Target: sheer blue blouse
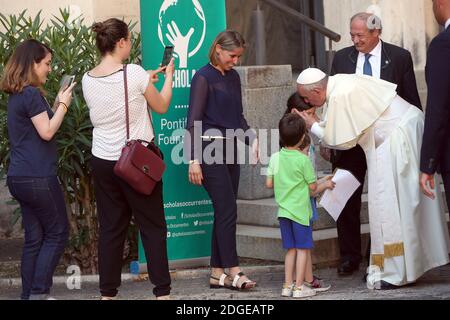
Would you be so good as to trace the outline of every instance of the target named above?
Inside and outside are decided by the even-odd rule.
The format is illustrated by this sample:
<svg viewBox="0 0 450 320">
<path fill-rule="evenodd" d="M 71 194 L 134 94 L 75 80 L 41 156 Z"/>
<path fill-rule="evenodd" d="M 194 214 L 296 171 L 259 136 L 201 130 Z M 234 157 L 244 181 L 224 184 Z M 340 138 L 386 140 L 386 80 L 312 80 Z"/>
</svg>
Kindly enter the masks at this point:
<svg viewBox="0 0 450 320">
<path fill-rule="evenodd" d="M 241 129 L 246 131 L 250 128 L 243 114 L 242 98 L 241 91 L 241 84 L 239 74 L 234 70 L 226 71 L 224 75 L 218 70 L 208 63 L 195 74 L 192 80 L 191 86 L 189 107 L 187 121 L 187 129 L 191 138 L 184 141 L 202 141 L 198 135 L 203 135 L 208 129 L 218 129 L 224 137 L 226 129 Z M 190 143 L 190 155 L 186 158 L 201 160 L 201 147 L 194 143 Z M 245 143 L 250 144 L 255 137 L 247 137 Z M 184 149 L 189 152 L 189 148 Z M 197 122 L 201 121 L 201 125 Z"/>
</svg>

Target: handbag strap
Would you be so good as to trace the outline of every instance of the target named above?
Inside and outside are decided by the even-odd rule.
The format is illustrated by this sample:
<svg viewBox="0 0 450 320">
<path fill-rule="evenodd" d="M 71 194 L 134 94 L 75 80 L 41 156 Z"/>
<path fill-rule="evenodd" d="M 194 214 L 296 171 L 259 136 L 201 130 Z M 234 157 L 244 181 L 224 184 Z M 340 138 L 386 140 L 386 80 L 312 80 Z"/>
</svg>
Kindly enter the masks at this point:
<svg viewBox="0 0 450 320">
<path fill-rule="evenodd" d="M 127 75 L 127 64 L 124 64 L 123 66 L 124 84 L 125 100 L 126 120 L 127 139 L 127 143 L 129 141 L 130 137 L 129 130 L 130 132 L 129 125 L 129 113 L 128 94 Z M 150 120 L 152 129 L 153 131 L 153 135 L 155 138 L 155 133 L 152 118 L 151 112 L 152 111 L 148 110 Z M 152 141 L 154 144 L 154 139 Z"/>
<path fill-rule="evenodd" d="M 125 100 L 126 119 L 127 140 L 128 143 L 130 137 L 129 130 L 129 113 L 128 94 L 127 75 L 127 64 L 124 64 L 123 67 L 124 82 Z"/>
</svg>

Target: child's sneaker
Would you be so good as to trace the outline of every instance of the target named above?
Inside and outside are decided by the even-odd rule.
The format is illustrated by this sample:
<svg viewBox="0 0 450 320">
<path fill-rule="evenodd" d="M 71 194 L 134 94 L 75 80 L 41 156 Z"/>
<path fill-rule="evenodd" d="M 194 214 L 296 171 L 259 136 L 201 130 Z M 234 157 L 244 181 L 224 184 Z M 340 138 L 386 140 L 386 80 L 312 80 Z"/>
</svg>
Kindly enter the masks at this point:
<svg viewBox="0 0 450 320">
<path fill-rule="evenodd" d="M 314 296 L 316 295 L 316 291 L 306 286 L 307 285 L 302 285 L 300 288 L 295 286 L 292 292 L 292 297 L 295 298 L 302 298 Z"/>
<path fill-rule="evenodd" d="M 310 283 L 306 281 L 304 283 L 305 286 L 307 286 L 317 292 L 323 292 L 328 291 L 331 287 L 331 285 L 325 283 L 325 281 L 315 276 L 313 276 L 314 278 L 314 280 Z"/>
<path fill-rule="evenodd" d="M 294 283 L 290 285 L 287 285 L 286 282 L 283 286 L 281 294 L 281 296 L 286 297 L 290 297 L 292 296 L 292 292 L 294 287 Z"/>
</svg>

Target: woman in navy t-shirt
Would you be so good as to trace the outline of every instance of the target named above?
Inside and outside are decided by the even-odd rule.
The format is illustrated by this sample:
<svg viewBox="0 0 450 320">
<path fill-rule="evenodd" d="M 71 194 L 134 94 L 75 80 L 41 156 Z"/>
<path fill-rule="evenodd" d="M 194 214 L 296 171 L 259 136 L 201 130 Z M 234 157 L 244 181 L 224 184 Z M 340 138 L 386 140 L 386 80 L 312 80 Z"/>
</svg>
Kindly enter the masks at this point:
<svg viewBox="0 0 450 320">
<path fill-rule="evenodd" d="M 54 136 L 61 124 L 71 102 L 74 84 L 59 93 L 58 98 L 52 109 L 45 100 L 43 87 L 51 70 L 52 49 L 33 39 L 25 41 L 18 46 L 6 65 L 0 87 L 4 91 L 10 94 L 7 107 L 7 122 L 11 153 L 7 177 L 7 183 L 11 194 L 20 204 L 25 235 L 25 242 L 22 255 L 21 267 L 22 285 L 22 299 L 45 299 L 49 297 L 53 273 L 64 250 L 69 234 L 67 214 L 63 194 L 56 174 L 57 160 L 57 148 Z"/>
</svg>

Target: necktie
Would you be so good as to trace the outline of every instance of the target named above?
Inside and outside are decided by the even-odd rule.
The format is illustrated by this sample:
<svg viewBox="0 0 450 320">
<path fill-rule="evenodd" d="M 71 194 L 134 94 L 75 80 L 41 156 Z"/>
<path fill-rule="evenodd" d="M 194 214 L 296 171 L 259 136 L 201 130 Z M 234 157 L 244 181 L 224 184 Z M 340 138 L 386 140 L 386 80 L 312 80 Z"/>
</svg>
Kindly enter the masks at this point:
<svg viewBox="0 0 450 320">
<path fill-rule="evenodd" d="M 369 61 L 369 60 L 372 55 L 370 54 L 365 54 L 365 60 L 363 68 L 363 74 L 366 75 L 371 76 L 373 75 L 372 71 L 372 67 Z"/>
</svg>

